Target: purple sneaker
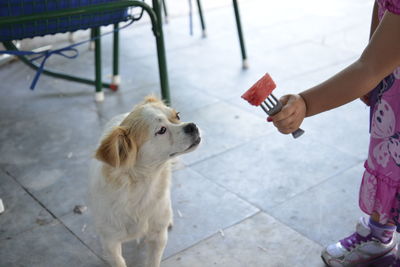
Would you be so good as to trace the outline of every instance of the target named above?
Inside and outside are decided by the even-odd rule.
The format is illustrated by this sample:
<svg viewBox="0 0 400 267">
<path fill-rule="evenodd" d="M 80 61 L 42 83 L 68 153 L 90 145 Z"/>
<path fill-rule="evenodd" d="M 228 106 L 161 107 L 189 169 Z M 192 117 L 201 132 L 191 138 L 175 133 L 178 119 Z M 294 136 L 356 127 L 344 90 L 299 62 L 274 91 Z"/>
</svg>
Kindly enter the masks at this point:
<svg viewBox="0 0 400 267">
<path fill-rule="evenodd" d="M 327 246 L 322 252 L 321 256 L 323 260 L 328 266 L 335 267 L 342 267 L 355 266 L 368 263 L 386 254 L 394 249 L 396 244 L 394 235 L 388 242 L 384 243 L 378 239 L 371 235 L 371 230 L 364 218 L 361 218 L 357 224 L 355 233 L 348 237 L 334 244 Z"/>
</svg>

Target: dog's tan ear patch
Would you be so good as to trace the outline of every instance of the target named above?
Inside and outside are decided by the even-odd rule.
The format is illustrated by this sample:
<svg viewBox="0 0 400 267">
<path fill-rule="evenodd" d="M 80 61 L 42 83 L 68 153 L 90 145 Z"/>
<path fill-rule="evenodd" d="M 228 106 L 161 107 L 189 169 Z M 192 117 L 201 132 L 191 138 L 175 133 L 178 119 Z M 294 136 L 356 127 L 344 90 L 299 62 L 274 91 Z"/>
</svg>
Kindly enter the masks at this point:
<svg viewBox="0 0 400 267">
<path fill-rule="evenodd" d="M 146 96 L 144 100 L 145 100 L 145 103 L 150 103 L 161 102 L 161 100 L 160 100 L 154 95 L 148 95 L 150 96 Z"/>
<path fill-rule="evenodd" d="M 132 164 L 136 161 L 137 148 L 136 144 L 133 139 L 129 138 L 126 128 L 121 126 L 113 129 L 102 141 L 99 147 L 96 152 L 95 157 L 99 160 L 104 162 L 116 168 L 124 165 L 128 163 Z"/>
</svg>

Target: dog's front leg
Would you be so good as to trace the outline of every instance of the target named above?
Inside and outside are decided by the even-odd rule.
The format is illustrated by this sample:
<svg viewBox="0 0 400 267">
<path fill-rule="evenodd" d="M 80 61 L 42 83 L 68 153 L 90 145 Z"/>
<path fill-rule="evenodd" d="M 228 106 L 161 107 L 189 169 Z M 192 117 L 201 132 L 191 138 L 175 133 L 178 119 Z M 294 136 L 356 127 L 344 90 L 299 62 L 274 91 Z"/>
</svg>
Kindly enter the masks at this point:
<svg viewBox="0 0 400 267">
<path fill-rule="evenodd" d="M 103 240 L 103 249 L 105 253 L 105 258 L 109 263 L 112 267 L 126 267 L 126 264 L 124 259 L 122 255 L 122 245 L 120 241 L 112 240 Z"/>
<path fill-rule="evenodd" d="M 169 214 L 171 214 L 170 217 L 169 225 L 168 226 L 168 230 L 171 230 L 173 228 L 174 222 L 173 214 L 172 205 L 171 201 L 169 199 Z"/>
<path fill-rule="evenodd" d="M 168 232 L 167 228 L 166 228 L 162 230 L 161 231 L 152 233 L 146 238 L 147 248 L 146 255 L 147 253 L 146 267 L 159 267 L 161 262 L 162 257 L 167 241 L 168 235 L 167 231 Z"/>
</svg>

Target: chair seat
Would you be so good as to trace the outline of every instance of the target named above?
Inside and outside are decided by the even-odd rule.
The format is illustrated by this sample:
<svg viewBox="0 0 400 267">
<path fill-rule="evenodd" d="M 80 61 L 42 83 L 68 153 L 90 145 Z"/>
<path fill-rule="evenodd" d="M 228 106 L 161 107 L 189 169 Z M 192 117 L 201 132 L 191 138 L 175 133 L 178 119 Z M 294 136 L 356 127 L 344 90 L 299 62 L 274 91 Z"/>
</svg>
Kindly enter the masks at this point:
<svg viewBox="0 0 400 267">
<path fill-rule="evenodd" d="M 105 11 L 89 14 L 78 15 L 42 20 L 38 20 L 33 23 L 19 23 L 7 26 L 0 27 L 0 41 L 19 40 L 25 38 L 32 38 L 38 36 L 43 36 L 49 34 L 63 33 L 100 26 L 103 26 L 127 20 L 128 16 L 127 8 L 117 10 Z M 47 13 L 53 11 L 59 11 L 65 9 L 82 7 L 90 5 L 116 1 L 114 0 L 76 0 L 60 1 L 38 0 L 8 0 L 4 1 L 0 1 L 0 18 L 6 17 L 30 15 L 34 14 Z"/>
</svg>

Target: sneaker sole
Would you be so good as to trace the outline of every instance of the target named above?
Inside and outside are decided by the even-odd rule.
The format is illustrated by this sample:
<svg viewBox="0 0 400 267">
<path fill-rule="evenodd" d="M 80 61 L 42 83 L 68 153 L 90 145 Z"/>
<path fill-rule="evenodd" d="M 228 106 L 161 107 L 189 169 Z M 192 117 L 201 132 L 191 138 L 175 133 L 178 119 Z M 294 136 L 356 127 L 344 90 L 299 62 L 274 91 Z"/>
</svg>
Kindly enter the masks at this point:
<svg viewBox="0 0 400 267">
<path fill-rule="evenodd" d="M 378 256 L 377 256 L 369 261 L 367 262 L 360 263 L 356 263 L 353 265 L 348 265 L 351 266 L 363 266 L 364 264 L 368 264 L 368 262 L 374 261 L 381 257 L 383 257 L 390 253 L 391 252 L 395 249 L 396 249 L 396 246 L 387 252 Z M 332 266 L 328 264 L 323 256 L 321 254 L 321 258 L 325 265 L 329 267 Z"/>
<path fill-rule="evenodd" d="M 329 266 L 325 259 L 321 256 L 322 261 L 323 261 L 326 266 Z"/>
</svg>

